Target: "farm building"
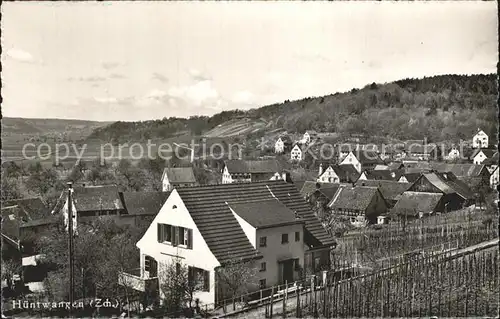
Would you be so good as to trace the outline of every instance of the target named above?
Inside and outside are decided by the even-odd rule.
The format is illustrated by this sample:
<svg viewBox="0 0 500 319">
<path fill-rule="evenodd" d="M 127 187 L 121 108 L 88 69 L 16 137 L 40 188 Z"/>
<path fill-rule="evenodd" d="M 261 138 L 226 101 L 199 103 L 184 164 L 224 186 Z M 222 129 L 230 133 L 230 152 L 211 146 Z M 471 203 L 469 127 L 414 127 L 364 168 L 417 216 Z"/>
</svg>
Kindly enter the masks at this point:
<svg viewBox="0 0 500 319">
<path fill-rule="evenodd" d="M 355 186 L 363 186 L 378 187 L 387 203 L 389 208 L 393 207 L 397 201 L 398 196 L 407 190 L 413 184 L 409 183 L 401 183 L 396 181 L 378 180 L 358 180 Z"/>
<path fill-rule="evenodd" d="M 176 187 L 193 186 L 197 184 L 193 169 L 192 167 L 173 167 L 169 168 L 165 168 L 163 172 L 162 179 L 162 188 L 163 192 L 171 191 Z"/>
<path fill-rule="evenodd" d="M 392 220 L 411 220 L 420 218 L 434 214 L 437 212 L 441 212 L 440 208 L 444 207 L 441 202 L 443 198 L 443 194 L 437 193 L 416 192 L 406 191 L 400 195 L 397 202 L 388 215 L 390 216 Z"/>
<path fill-rule="evenodd" d="M 341 186 L 337 191 L 328 205 L 329 208 L 332 214 L 348 218 L 353 224 L 362 226 L 367 223 L 376 223 L 378 216 L 386 213 L 388 209 L 387 203 L 379 189 L 377 187 L 359 186 Z"/>
<path fill-rule="evenodd" d="M 262 181 L 274 179 L 282 179 L 282 170 L 277 160 L 226 160 L 222 176 L 222 184 Z"/>
</svg>

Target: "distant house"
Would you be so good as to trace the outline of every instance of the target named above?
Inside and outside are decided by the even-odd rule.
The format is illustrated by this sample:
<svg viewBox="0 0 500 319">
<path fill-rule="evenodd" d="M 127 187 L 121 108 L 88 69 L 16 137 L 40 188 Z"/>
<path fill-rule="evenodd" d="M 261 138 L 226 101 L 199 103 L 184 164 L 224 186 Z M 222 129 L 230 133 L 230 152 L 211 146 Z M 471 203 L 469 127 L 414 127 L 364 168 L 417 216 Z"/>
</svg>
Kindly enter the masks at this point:
<svg viewBox="0 0 500 319">
<path fill-rule="evenodd" d="M 406 173 L 399 178 L 398 182 L 403 183 L 413 183 L 419 178 L 422 173 L 418 172 L 414 173 Z"/>
<path fill-rule="evenodd" d="M 494 189 L 496 189 L 499 183 L 499 167 L 497 166 L 493 171 L 491 174 L 490 179 L 490 187 Z"/>
<path fill-rule="evenodd" d="M 192 167 L 171 167 L 169 168 L 165 168 L 162 175 L 162 191 L 167 192 L 172 191 L 176 187 L 180 187 L 193 186 L 197 184 L 193 169 Z"/>
<path fill-rule="evenodd" d="M 359 174 L 356 169 L 352 164 L 338 165 L 331 165 L 325 164 L 326 169 L 323 171 L 323 163 L 320 163 L 317 180 L 317 182 L 322 183 L 353 183 L 359 178 Z"/>
<path fill-rule="evenodd" d="M 318 136 L 318 133 L 316 131 L 312 130 L 308 130 L 304 133 L 303 138 L 303 142 L 304 140 L 306 144 L 308 144 L 316 140 Z"/>
<path fill-rule="evenodd" d="M 388 170 L 392 170 L 403 169 L 405 168 L 405 166 L 402 162 L 398 162 L 394 161 L 396 162 L 392 162 L 387 165 L 388 169 Z"/>
<path fill-rule="evenodd" d="M 171 192 L 156 192 L 153 191 L 149 192 L 126 192 L 120 193 L 126 213 L 121 215 L 121 219 L 125 220 L 124 223 L 131 225 L 139 225 L 146 222 L 150 223 L 154 217 L 160 210 Z"/>
<path fill-rule="evenodd" d="M 368 151 L 360 151 L 355 153 L 351 151 L 339 164 L 344 165 L 349 164 L 354 166 L 359 173 L 365 170 L 373 170 L 375 166 L 379 164 L 383 164 L 383 162 L 380 158 L 377 153 Z"/>
<path fill-rule="evenodd" d="M 295 144 L 290 153 L 290 159 L 293 161 L 300 161 L 304 159 L 304 155 L 306 155 L 302 152 L 304 151 L 304 147 L 299 146 L 299 144 Z"/>
<path fill-rule="evenodd" d="M 275 143 L 275 153 L 283 153 L 289 151 L 293 143 L 291 139 L 288 135 L 282 135 L 284 136 L 280 136 Z"/>
<path fill-rule="evenodd" d="M 471 157 L 473 161 L 474 164 L 481 164 L 487 159 L 494 157 L 494 156 L 498 151 L 495 149 L 476 149 L 472 155 Z"/>
<path fill-rule="evenodd" d="M 303 184 L 300 190 L 299 190 L 304 199 L 309 202 L 312 206 L 316 206 L 318 200 L 324 200 L 323 204 L 328 204 L 336 191 L 341 184 L 335 183 L 320 183 L 311 181 L 307 181 L 303 183 Z"/>
<path fill-rule="evenodd" d="M 222 184 L 238 183 L 282 179 L 282 171 L 277 160 L 226 160 L 222 175 Z"/>
<path fill-rule="evenodd" d="M 140 251 L 140 274 L 135 276 L 128 273 L 121 273 L 119 282 L 140 291 L 146 291 L 145 283 L 156 282 L 155 286 L 160 288 L 160 297 L 164 297 L 162 278 L 159 274 L 163 266 L 180 258 L 193 274 L 198 274 L 201 290 L 194 293 L 194 297 L 204 304 L 217 303 L 226 298 L 230 298 L 217 276 L 218 271 L 232 261 L 247 261 L 258 270 L 255 282 L 249 282 L 250 289 L 255 290 L 299 278 L 300 270 L 313 272 L 330 266 L 330 251 L 335 242 L 322 226 L 318 219 L 296 189 L 294 185 L 283 181 L 267 181 L 251 183 L 210 185 L 193 187 L 176 188 L 170 195 L 144 235 L 137 244 Z"/>
<path fill-rule="evenodd" d="M 488 135 L 483 131 L 484 130 L 478 129 L 477 133 L 473 136 L 472 140 L 472 144 L 473 148 L 477 149 L 484 148 L 488 148 L 489 143 L 489 139 Z"/>
<path fill-rule="evenodd" d="M 496 152 L 495 153 L 492 157 L 487 159 L 482 162 L 482 164 L 486 166 L 486 167 L 490 173 L 490 174 L 494 172 L 494 170 L 498 167 L 499 159 L 499 154 L 500 153 Z"/>
<path fill-rule="evenodd" d="M 405 171 L 403 169 L 399 169 L 397 170 L 367 170 L 363 172 L 362 173 L 359 178 L 359 180 L 378 180 L 397 181 L 404 175 Z"/>
<path fill-rule="evenodd" d="M 378 187 L 383 196 L 386 201 L 388 208 L 392 208 L 397 201 L 399 196 L 408 189 L 413 184 L 409 183 L 401 183 L 396 181 L 382 180 L 358 180 L 355 186 L 361 186 Z"/>
<path fill-rule="evenodd" d="M 401 194 L 397 202 L 388 215 L 394 220 L 412 220 L 435 214 L 435 213 L 443 211 L 441 210 L 444 206 L 442 202 L 443 194 L 437 193 L 417 192 L 407 191 Z"/>
<path fill-rule="evenodd" d="M 443 195 L 443 202 L 442 200 L 443 207 L 439 207 L 440 211 L 446 212 L 460 209 L 469 206 L 474 203 L 475 197 L 473 192 L 467 184 L 457 178 L 453 173 L 449 172 L 443 173 L 432 172 L 422 174 L 410 187 L 407 191 L 439 193 Z"/>
<path fill-rule="evenodd" d="M 453 146 L 448 151 L 445 157 L 446 160 L 455 160 L 460 158 L 461 154 L 460 155 L 460 151 L 457 147 Z"/>
<path fill-rule="evenodd" d="M 405 157 L 414 158 L 412 159 L 428 161 L 429 160 L 439 160 L 442 155 L 439 149 L 436 144 L 430 143 L 432 144 L 425 144 L 410 143 L 405 151 L 406 155 Z"/>
<path fill-rule="evenodd" d="M 367 223 L 376 223 L 378 216 L 387 212 L 388 208 L 387 204 L 381 192 L 377 187 L 359 186 L 342 186 L 337 191 L 328 205 L 333 215 L 334 214 L 347 218 L 355 225 L 363 226 Z"/>
</svg>

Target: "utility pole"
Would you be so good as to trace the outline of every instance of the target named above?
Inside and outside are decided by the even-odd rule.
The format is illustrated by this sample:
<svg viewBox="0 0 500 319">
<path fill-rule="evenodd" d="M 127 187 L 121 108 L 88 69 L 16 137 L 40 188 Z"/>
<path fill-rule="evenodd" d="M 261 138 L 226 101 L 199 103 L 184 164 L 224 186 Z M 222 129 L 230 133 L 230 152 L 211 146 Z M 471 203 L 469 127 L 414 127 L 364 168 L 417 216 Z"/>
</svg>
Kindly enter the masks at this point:
<svg viewBox="0 0 500 319">
<path fill-rule="evenodd" d="M 68 206 L 68 224 L 69 246 L 69 278 L 70 282 L 69 301 L 70 302 L 69 309 L 69 314 L 71 318 L 73 313 L 74 293 L 74 272 L 73 274 L 74 266 L 74 258 L 73 253 L 74 255 L 73 246 L 73 223 L 72 200 L 72 183 L 68 181 L 68 194 L 67 198 Z"/>
</svg>

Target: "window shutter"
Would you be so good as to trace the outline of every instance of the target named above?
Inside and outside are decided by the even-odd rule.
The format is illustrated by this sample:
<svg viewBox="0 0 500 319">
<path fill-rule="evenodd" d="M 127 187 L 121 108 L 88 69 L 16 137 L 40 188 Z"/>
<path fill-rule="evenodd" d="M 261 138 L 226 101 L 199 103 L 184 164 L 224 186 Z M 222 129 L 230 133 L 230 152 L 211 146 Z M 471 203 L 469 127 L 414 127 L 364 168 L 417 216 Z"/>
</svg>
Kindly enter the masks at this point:
<svg viewBox="0 0 500 319">
<path fill-rule="evenodd" d="M 206 291 L 210 291 L 210 272 L 208 271 L 204 271 L 204 290 Z"/>
<path fill-rule="evenodd" d="M 193 247 L 193 238 L 192 240 L 193 237 L 192 231 L 193 233 L 192 229 L 188 229 L 188 244 L 187 242 L 188 249 L 192 249 Z"/>
<path fill-rule="evenodd" d="M 177 229 L 177 227 L 173 226 L 172 227 L 172 244 L 173 246 L 177 246 L 178 242 Z"/>
<path fill-rule="evenodd" d="M 158 242 L 162 242 L 162 233 L 161 235 L 162 228 L 162 224 L 159 224 L 158 222 L 157 227 L 157 240 Z"/>
</svg>

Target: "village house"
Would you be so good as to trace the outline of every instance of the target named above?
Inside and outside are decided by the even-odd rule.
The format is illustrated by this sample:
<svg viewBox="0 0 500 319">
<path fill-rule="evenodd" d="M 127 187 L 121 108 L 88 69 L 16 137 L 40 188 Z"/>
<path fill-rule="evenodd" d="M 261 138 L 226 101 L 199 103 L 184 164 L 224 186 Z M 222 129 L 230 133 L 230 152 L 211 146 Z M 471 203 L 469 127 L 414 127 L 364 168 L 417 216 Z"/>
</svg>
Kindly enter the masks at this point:
<svg viewBox="0 0 500 319">
<path fill-rule="evenodd" d="M 244 183 L 269 180 L 283 179 L 284 170 L 281 169 L 278 161 L 274 160 L 226 160 L 222 175 L 222 184 L 239 183 Z"/>
<path fill-rule="evenodd" d="M 378 187 L 383 197 L 386 201 L 388 208 L 392 208 L 396 203 L 400 195 L 408 189 L 413 184 L 409 183 L 401 183 L 396 181 L 382 180 L 358 180 L 355 186 L 361 186 Z"/>
<path fill-rule="evenodd" d="M 248 261 L 259 271 L 254 290 L 297 278 L 300 269 L 312 271 L 319 270 L 330 265 L 330 251 L 335 244 L 334 240 L 326 231 L 293 184 L 282 181 L 267 181 L 253 183 L 209 185 L 174 189 L 144 235 L 137 244 L 140 251 L 141 274 L 122 273 L 120 282 L 140 291 L 145 291 L 150 287 L 160 287 L 159 296 L 163 296 L 161 279 L 163 265 L 180 262 L 201 274 L 202 291 L 197 291 L 194 296 L 203 304 L 212 304 L 228 297 L 217 278 L 217 272 L 230 261 Z"/>
<path fill-rule="evenodd" d="M 287 135 L 282 135 L 284 136 L 280 136 L 275 143 L 275 153 L 281 154 L 282 153 L 287 152 L 290 150 L 293 143 L 291 138 Z"/>
<path fill-rule="evenodd" d="M 323 163 L 320 163 L 318 172 L 318 176 L 316 181 L 320 183 L 353 183 L 359 178 L 359 174 L 356 169 L 352 164 L 337 165 L 333 164 L 325 164 L 323 167 Z M 323 171 L 324 166 L 327 168 Z"/>
<path fill-rule="evenodd" d="M 304 134 L 302 139 L 306 145 L 307 144 L 308 144 L 315 141 L 318 137 L 318 133 L 316 131 L 312 130 L 307 130 Z"/>
<path fill-rule="evenodd" d="M 421 161 L 436 160 L 440 160 L 442 155 L 440 148 L 438 148 L 436 144 L 430 143 L 432 144 L 422 144 L 410 143 L 405 150 L 405 158 L 409 158 Z"/>
<path fill-rule="evenodd" d="M 162 176 L 162 188 L 163 192 L 172 191 L 174 188 L 179 187 L 193 186 L 197 184 L 193 169 L 192 167 L 169 167 L 164 169 Z"/>
<path fill-rule="evenodd" d="M 474 164 L 481 164 L 486 160 L 493 157 L 498 151 L 495 149 L 476 149 L 472 155 L 471 157 Z"/>
<path fill-rule="evenodd" d="M 486 166 L 486 167 L 490 173 L 490 174 L 494 172 L 494 170 L 498 167 L 499 159 L 499 155 L 498 150 L 492 157 L 487 159 L 482 162 L 482 164 Z"/>
<path fill-rule="evenodd" d="M 298 144 L 295 144 L 290 153 L 290 159 L 293 161 L 301 161 L 303 160 L 305 155 L 304 150 L 305 152 L 305 147 Z"/>
<path fill-rule="evenodd" d="M 388 207 L 386 201 L 383 196 L 378 187 L 359 186 L 341 186 L 337 191 L 328 205 L 332 213 L 349 219 L 352 224 L 356 226 L 364 226 L 367 224 L 372 224 L 377 222 L 377 216 L 387 213 Z"/>
<path fill-rule="evenodd" d="M 447 152 L 446 156 L 444 156 L 444 160 L 445 159 L 449 161 L 452 161 L 460 158 L 461 156 L 460 151 L 456 146 L 452 146 Z"/>
<path fill-rule="evenodd" d="M 391 221 L 407 221 L 421 218 L 435 214 L 443 211 L 439 210 L 445 206 L 441 202 L 443 198 L 443 194 L 437 193 L 418 192 L 406 191 L 400 195 L 397 202 L 388 215 L 391 219 Z"/>
<path fill-rule="evenodd" d="M 473 136 L 472 141 L 472 147 L 476 149 L 484 148 L 488 148 L 489 144 L 489 139 L 488 135 L 483 131 L 484 130 L 478 129 L 475 135 Z"/>
<path fill-rule="evenodd" d="M 122 223 L 129 225 L 142 225 L 145 223 L 150 224 L 167 199 L 171 192 L 149 191 L 143 191 L 139 192 L 121 192 L 120 194 L 126 214 L 122 214 L 120 217 Z"/>
<path fill-rule="evenodd" d="M 387 165 L 387 169 L 390 170 L 394 170 L 405 169 L 405 165 L 401 162 L 395 161 L 388 164 Z"/>
<path fill-rule="evenodd" d="M 442 173 L 448 172 L 452 172 L 457 178 L 468 184 L 470 188 L 475 189 L 480 189 L 484 187 L 489 187 L 490 181 L 490 174 L 488 170 L 485 165 L 467 164 L 458 164 L 436 163 L 432 163 L 431 165 L 434 171 Z"/>
<path fill-rule="evenodd" d="M 380 158 L 377 153 L 368 151 L 360 151 L 355 153 L 351 151 L 340 163 L 340 165 L 353 165 L 359 173 L 365 170 L 373 170 L 377 164 L 383 164 L 383 162 Z"/>
<path fill-rule="evenodd" d="M 413 183 L 419 178 L 422 173 L 418 172 L 414 173 L 406 173 L 399 178 L 398 182 L 403 183 Z"/>
<path fill-rule="evenodd" d="M 492 189 L 496 189 L 499 183 L 499 169 L 498 164 L 491 174 L 490 179 L 490 186 Z"/>
<path fill-rule="evenodd" d="M 439 193 L 443 195 L 443 199 L 440 203 L 444 206 L 439 207 L 439 211 L 447 212 L 457 210 L 474 204 L 475 198 L 474 194 L 470 188 L 465 183 L 461 181 L 451 172 L 439 173 L 437 172 L 423 173 L 410 187 L 407 191 Z"/>
<path fill-rule="evenodd" d="M 360 175 L 359 180 L 378 180 L 397 181 L 404 175 L 405 171 L 402 169 L 398 169 L 396 170 L 366 170 Z"/>
</svg>

